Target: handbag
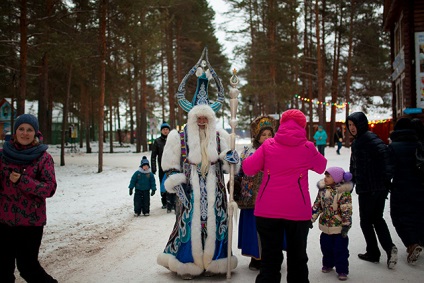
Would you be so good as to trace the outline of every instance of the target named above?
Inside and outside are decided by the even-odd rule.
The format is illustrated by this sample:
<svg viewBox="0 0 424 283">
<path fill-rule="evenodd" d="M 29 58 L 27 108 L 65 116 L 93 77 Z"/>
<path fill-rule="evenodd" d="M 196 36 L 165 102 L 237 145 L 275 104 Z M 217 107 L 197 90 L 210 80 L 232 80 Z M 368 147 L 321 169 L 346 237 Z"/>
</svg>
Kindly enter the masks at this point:
<svg viewBox="0 0 424 283">
<path fill-rule="evenodd" d="M 260 172 L 254 176 L 248 176 L 244 175 L 241 179 L 239 191 L 237 193 L 237 200 L 236 197 L 236 191 L 234 194 L 234 199 L 238 205 L 239 209 L 251 209 L 255 207 L 255 203 L 257 195 L 262 179 L 263 174 L 264 173 Z"/>
<path fill-rule="evenodd" d="M 262 180 L 263 173 L 260 172 L 254 176 L 246 176 L 244 173 L 242 168 L 243 164 L 241 164 L 240 173 L 236 176 L 234 184 L 234 200 L 237 204 L 240 209 L 250 209 L 254 208 L 257 194 Z M 254 153 L 247 147 L 245 147 L 241 155 L 241 159 L 242 161 L 249 156 Z"/>
</svg>

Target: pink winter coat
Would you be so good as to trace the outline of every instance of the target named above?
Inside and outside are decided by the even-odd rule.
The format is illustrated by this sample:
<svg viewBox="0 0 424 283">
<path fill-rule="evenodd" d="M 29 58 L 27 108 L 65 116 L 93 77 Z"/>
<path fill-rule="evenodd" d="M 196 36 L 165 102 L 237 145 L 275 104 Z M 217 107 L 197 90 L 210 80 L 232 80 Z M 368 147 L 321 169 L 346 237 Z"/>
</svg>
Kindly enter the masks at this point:
<svg viewBox="0 0 424 283">
<path fill-rule="evenodd" d="M 326 167 L 327 161 L 316 149 L 313 143 L 307 140 L 305 128 L 306 120 L 301 122 L 285 118 L 283 114 L 279 128 L 274 138 L 267 139 L 256 151 L 253 155 L 244 160 L 243 165 L 245 175 L 254 175 L 260 171 L 264 172 L 262 182 L 257 197 L 255 205 L 254 215 L 259 217 L 270 218 L 275 218 L 299 221 L 306 220 L 310 220 L 312 215 L 308 178 L 308 170 L 313 170 L 319 174 L 323 173 Z"/>
</svg>

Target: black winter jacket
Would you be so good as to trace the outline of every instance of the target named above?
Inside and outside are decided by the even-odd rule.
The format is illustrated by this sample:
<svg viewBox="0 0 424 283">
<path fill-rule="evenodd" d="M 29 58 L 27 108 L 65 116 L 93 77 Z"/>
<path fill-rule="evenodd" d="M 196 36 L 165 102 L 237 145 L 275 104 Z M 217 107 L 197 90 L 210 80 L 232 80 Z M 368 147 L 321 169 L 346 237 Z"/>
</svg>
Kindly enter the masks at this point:
<svg viewBox="0 0 424 283">
<path fill-rule="evenodd" d="M 403 129 L 401 130 L 395 130 L 390 136 L 392 142 L 389 146 L 390 164 L 390 171 L 393 177 L 393 191 L 410 192 L 424 189 L 421 183 L 421 177 L 416 165 L 416 151 L 418 144 L 418 139 L 414 130 L 410 129 Z"/>
<path fill-rule="evenodd" d="M 159 169 L 159 177 L 160 181 L 162 180 L 164 173 L 162 170 L 161 165 L 162 156 L 165 144 L 166 144 L 167 136 L 161 135 L 159 138 L 155 139 L 154 143 L 153 144 L 151 156 L 151 170 L 153 174 L 156 174 L 157 169 L 156 164 L 156 158 L 158 163 Z"/>
<path fill-rule="evenodd" d="M 356 184 L 356 190 L 357 194 L 388 190 L 390 183 L 389 158 L 387 145 L 374 133 L 368 130 L 368 120 L 364 113 L 360 112 L 355 112 L 348 116 L 346 123 L 348 130 L 348 121 L 352 121 L 355 125 L 357 129 L 357 133 L 351 147 L 350 167 L 349 170 L 352 173 L 353 177 L 352 181 Z"/>
</svg>

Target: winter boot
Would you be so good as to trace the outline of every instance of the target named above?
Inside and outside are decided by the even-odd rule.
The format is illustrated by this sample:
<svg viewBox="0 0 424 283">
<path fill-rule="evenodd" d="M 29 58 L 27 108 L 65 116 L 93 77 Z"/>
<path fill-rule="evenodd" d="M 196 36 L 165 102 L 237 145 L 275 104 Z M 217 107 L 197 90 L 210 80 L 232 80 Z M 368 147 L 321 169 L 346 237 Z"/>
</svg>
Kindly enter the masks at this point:
<svg viewBox="0 0 424 283">
<path fill-rule="evenodd" d="M 367 253 L 363 254 L 358 254 L 358 257 L 362 260 L 368 261 L 374 263 L 378 263 L 379 261 L 379 256 L 373 256 Z"/>
<path fill-rule="evenodd" d="M 407 262 L 412 265 L 415 265 L 423 248 L 419 245 L 417 244 L 413 244 L 415 245 L 410 245 L 407 250 L 408 254 L 407 258 Z"/>
<path fill-rule="evenodd" d="M 260 270 L 261 264 L 261 260 L 258 260 L 252 257 L 251 260 L 251 261 L 249 265 L 249 269 L 255 271 L 256 271 Z"/>
<path fill-rule="evenodd" d="M 389 269 L 393 269 L 397 263 L 397 256 L 398 250 L 396 246 L 394 244 L 391 249 L 387 254 L 388 259 L 387 260 L 387 265 Z"/>
</svg>

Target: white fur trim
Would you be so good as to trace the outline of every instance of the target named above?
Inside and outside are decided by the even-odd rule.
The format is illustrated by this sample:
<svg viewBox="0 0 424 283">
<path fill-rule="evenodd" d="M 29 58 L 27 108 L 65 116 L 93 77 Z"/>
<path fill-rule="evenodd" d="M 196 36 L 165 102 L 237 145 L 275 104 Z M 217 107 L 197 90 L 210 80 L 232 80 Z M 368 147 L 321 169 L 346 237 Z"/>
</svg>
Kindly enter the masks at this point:
<svg viewBox="0 0 424 283">
<path fill-rule="evenodd" d="M 175 170 L 181 171 L 180 160 L 181 162 L 181 144 L 180 135 L 177 130 L 172 130 L 168 135 L 166 143 L 164 147 L 162 162 L 161 161 L 162 170 L 165 171 L 172 169 L 177 169 Z"/>
<path fill-rule="evenodd" d="M 172 271 L 177 273 L 179 275 L 189 274 L 195 276 L 202 274 L 204 270 L 205 269 L 201 268 L 193 263 L 183 263 L 179 261 L 172 255 L 163 253 L 158 255 L 157 259 L 157 263 L 160 265 L 165 267 Z"/>
<path fill-rule="evenodd" d="M 175 189 L 173 188 L 181 184 L 186 183 L 186 178 L 185 174 L 181 173 L 177 173 L 167 177 L 164 184 L 166 190 L 170 193 L 176 193 Z"/>
<path fill-rule="evenodd" d="M 203 259 L 206 270 L 212 260 L 215 251 L 216 231 L 216 225 L 215 206 L 216 196 L 215 192 L 216 188 L 216 181 L 215 166 L 217 165 L 212 165 L 209 169 L 206 182 L 207 198 L 208 196 L 207 226 L 208 235 L 205 244 Z"/>
<path fill-rule="evenodd" d="M 204 264 L 202 259 L 203 255 L 203 251 L 201 237 L 200 209 L 200 192 L 199 177 L 196 168 L 193 164 L 191 167 L 191 172 L 193 195 L 194 199 L 193 208 L 193 212 L 191 229 L 192 229 L 191 237 L 192 253 L 194 260 L 195 264 L 203 268 L 204 270 Z"/>
<path fill-rule="evenodd" d="M 226 130 L 222 129 L 220 129 L 218 130 L 220 137 L 220 148 L 221 152 L 219 156 L 219 160 L 220 158 L 223 162 L 223 166 L 222 168 L 225 174 L 230 172 L 230 164 L 226 161 L 225 160 L 226 153 L 231 149 L 230 144 L 230 137 L 231 137 Z M 237 170 L 234 172 L 238 172 Z"/>
<path fill-rule="evenodd" d="M 338 193 L 348 192 L 352 191 L 353 187 L 353 183 L 350 181 L 348 182 L 340 183 L 335 186 L 335 189 L 336 187 Z M 326 186 L 324 180 L 325 179 L 322 179 L 318 181 L 317 184 L 318 189 L 324 189 Z"/>
<path fill-rule="evenodd" d="M 227 258 L 223 258 L 223 259 L 216 260 L 211 263 L 206 270 L 206 271 L 219 274 L 225 274 L 227 271 L 227 263 L 228 259 Z M 235 269 L 236 268 L 238 264 L 238 260 L 237 257 L 233 256 L 231 256 L 230 263 L 231 270 Z"/>
</svg>

